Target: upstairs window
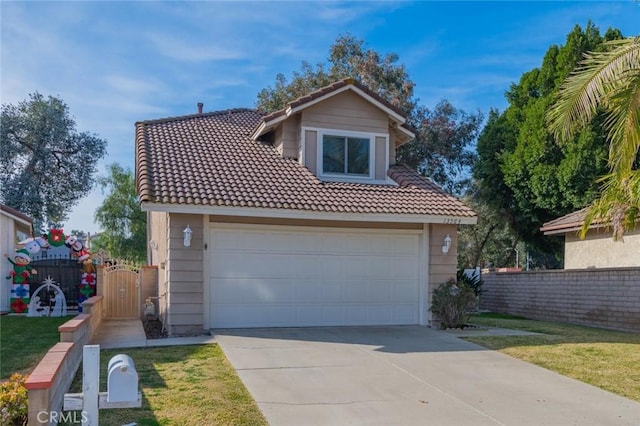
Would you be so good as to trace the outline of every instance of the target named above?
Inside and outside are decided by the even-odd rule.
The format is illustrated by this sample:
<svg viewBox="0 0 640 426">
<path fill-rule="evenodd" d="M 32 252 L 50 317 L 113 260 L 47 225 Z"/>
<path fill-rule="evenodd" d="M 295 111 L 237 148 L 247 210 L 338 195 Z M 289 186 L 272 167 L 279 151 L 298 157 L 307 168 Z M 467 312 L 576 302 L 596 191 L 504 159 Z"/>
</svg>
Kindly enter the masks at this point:
<svg viewBox="0 0 640 426">
<path fill-rule="evenodd" d="M 356 136 L 333 134 L 322 134 L 322 173 L 330 175 L 344 175 L 358 177 L 370 178 L 372 174 L 372 160 L 371 156 L 372 148 L 372 138 Z"/>
</svg>

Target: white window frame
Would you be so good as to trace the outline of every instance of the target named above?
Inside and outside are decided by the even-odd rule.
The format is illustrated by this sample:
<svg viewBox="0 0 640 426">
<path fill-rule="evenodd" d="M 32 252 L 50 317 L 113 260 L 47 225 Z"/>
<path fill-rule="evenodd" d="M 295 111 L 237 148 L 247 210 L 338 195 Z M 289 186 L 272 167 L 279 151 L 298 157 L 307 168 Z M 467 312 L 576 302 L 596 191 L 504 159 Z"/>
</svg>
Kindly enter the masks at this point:
<svg viewBox="0 0 640 426">
<path fill-rule="evenodd" d="M 375 181 L 376 150 L 375 142 L 377 137 L 385 137 L 387 146 L 388 146 L 388 135 L 375 133 L 352 131 L 348 131 L 337 129 L 312 129 L 308 128 L 308 130 L 315 130 L 317 135 L 316 146 L 317 150 L 316 165 L 317 174 L 320 179 L 327 181 L 337 181 L 361 183 L 371 183 Z M 353 175 L 337 173 L 325 173 L 323 167 L 323 142 L 325 134 L 326 136 L 351 137 L 365 139 L 369 139 L 369 171 L 368 175 Z"/>
</svg>

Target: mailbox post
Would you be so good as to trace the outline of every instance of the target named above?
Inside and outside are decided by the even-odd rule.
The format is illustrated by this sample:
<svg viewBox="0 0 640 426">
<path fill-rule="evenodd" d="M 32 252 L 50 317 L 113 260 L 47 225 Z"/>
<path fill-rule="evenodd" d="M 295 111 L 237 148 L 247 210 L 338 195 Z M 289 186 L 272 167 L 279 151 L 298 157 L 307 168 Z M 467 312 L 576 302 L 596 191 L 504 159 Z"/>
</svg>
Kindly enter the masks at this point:
<svg viewBox="0 0 640 426">
<path fill-rule="evenodd" d="M 100 345 L 84 345 L 83 350 L 83 393 L 65 394 L 63 407 L 64 411 L 77 410 L 83 410 L 82 426 L 99 426 L 99 409 L 124 408 L 141 407 L 142 398 L 138 388 L 138 376 L 132 359 L 128 355 L 120 354 L 115 356 L 109 361 L 108 368 L 107 392 L 99 392 Z"/>
</svg>

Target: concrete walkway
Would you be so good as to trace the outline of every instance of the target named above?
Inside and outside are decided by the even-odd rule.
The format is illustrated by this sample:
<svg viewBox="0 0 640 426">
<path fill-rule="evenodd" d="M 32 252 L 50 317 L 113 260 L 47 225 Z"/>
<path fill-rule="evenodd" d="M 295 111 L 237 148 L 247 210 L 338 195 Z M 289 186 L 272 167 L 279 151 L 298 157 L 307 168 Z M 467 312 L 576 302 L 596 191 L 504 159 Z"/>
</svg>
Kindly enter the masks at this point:
<svg viewBox="0 0 640 426">
<path fill-rule="evenodd" d="M 94 338 L 92 343 L 100 345 L 101 349 L 148 347 L 183 345 L 208 344 L 215 343 L 215 339 L 211 335 L 206 335 L 182 337 L 158 339 L 147 339 L 141 320 L 135 319 L 110 319 L 103 321 Z"/>
<path fill-rule="evenodd" d="M 409 425 L 640 425 L 640 404 L 550 371 L 464 341 L 449 333 L 418 326 L 400 327 L 351 327 L 280 329 L 214 330 L 215 338 L 271 425 L 328 425 L 332 424 Z"/>
</svg>

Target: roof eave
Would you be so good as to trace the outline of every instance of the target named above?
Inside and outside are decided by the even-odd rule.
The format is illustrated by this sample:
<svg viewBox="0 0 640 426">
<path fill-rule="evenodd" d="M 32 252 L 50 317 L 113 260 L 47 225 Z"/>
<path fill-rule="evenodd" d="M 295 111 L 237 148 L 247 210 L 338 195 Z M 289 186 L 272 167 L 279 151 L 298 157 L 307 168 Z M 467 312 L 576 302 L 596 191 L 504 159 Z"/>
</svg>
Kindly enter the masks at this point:
<svg viewBox="0 0 640 426">
<path fill-rule="evenodd" d="M 143 211 L 150 211 L 172 213 L 201 214 L 228 216 L 259 217 L 290 219 L 333 220 L 359 222 L 357 221 L 377 222 L 445 224 L 462 225 L 476 225 L 478 216 L 436 215 L 368 213 L 352 213 L 330 212 L 311 211 L 288 209 L 252 207 L 221 206 L 153 203 L 144 202 L 140 204 Z"/>
<path fill-rule="evenodd" d="M 0 209 L 5 215 L 18 222 L 26 226 L 31 226 L 33 223 L 33 219 L 23 213 L 8 206 L 4 205 L 0 205 Z"/>
</svg>

